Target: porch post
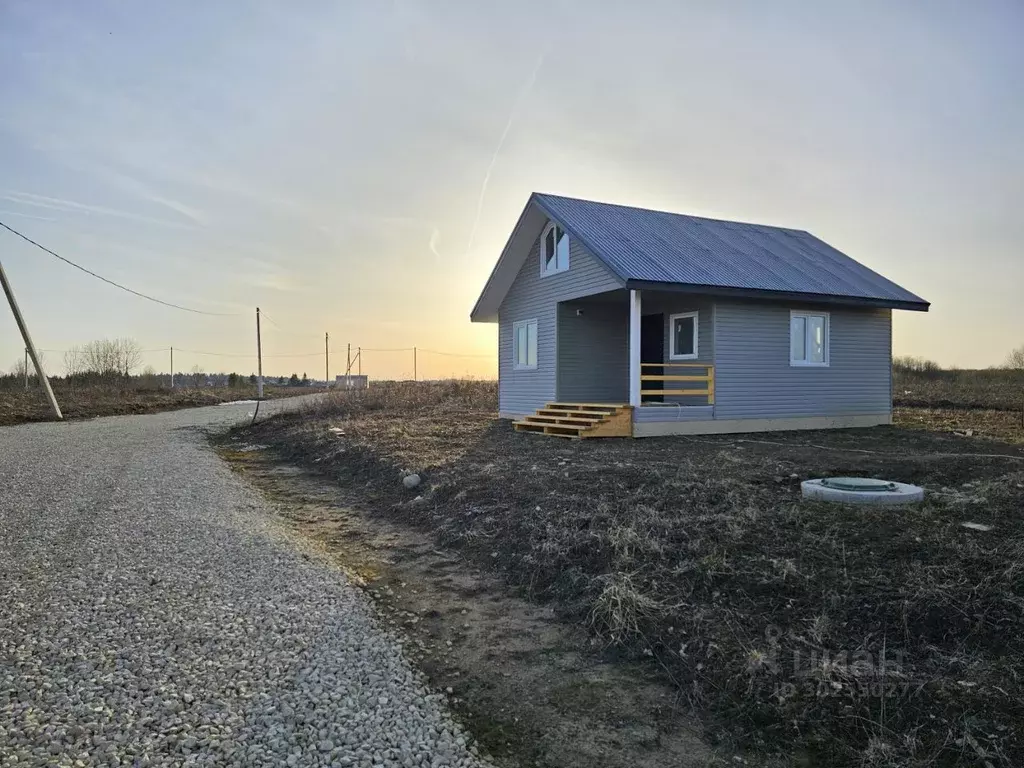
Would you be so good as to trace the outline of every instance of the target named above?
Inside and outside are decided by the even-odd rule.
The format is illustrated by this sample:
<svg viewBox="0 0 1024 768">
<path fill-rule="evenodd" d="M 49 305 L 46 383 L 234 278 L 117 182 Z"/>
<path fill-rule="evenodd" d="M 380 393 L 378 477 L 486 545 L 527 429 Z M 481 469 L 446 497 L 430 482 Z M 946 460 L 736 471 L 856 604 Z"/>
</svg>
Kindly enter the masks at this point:
<svg viewBox="0 0 1024 768">
<path fill-rule="evenodd" d="M 630 290 L 629 309 L 629 405 L 639 408 L 641 401 L 641 292 L 637 290 Z"/>
</svg>

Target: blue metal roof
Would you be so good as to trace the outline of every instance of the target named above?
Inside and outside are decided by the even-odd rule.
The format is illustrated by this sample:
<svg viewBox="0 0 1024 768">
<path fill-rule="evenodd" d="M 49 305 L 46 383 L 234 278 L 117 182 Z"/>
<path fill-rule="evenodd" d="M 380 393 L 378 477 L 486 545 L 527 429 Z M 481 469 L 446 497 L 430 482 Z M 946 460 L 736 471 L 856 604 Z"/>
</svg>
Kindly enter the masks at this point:
<svg viewBox="0 0 1024 768">
<path fill-rule="evenodd" d="M 927 309 L 928 303 L 805 231 L 711 219 L 536 193 L 532 198 L 550 217 L 558 221 L 627 284 L 662 283 L 750 292 L 774 292 L 843 298 L 912 309 Z"/>
</svg>

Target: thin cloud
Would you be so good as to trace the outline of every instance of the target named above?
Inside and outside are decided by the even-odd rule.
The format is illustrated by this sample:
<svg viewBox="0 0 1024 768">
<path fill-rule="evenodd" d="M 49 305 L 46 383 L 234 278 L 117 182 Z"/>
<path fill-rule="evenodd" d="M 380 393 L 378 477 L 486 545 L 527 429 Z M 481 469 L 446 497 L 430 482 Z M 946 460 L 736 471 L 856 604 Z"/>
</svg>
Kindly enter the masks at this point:
<svg viewBox="0 0 1024 768">
<path fill-rule="evenodd" d="M 248 285 L 259 288 L 288 293 L 296 293 L 306 291 L 308 287 L 291 275 L 279 273 L 267 273 L 262 275 L 247 276 L 241 281 Z"/>
<path fill-rule="evenodd" d="M 440 259 L 442 257 L 437 248 L 437 245 L 440 238 L 440 232 L 436 227 L 432 227 L 432 229 L 428 244 L 429 249 L 434 255 Z"/>
<path fill-rule="evenodd" d="M 159 194 L 138 179 L 106 168 L 91 168 L 93 172 L 111 181 L 115 184 L 133 193 L 141 199 L 161 206 L 176 213 L 198 225 L 205 226 L 208 222 L 206 216 L 199 210 L 178 201 Z"/>
<path fill-rule="evenodd" d="M 178 229 L 195 230 L 192 226 L 107 207 L 82 203 L 70 200 L 17 191 L 9 191 L 0 198 L 9 202 L 29 207 L 40 208 L 68 213 L 80 213 L 110 216 Z"/>
<path fill-rule="evenodd" d="M 545 60 L 547 51 L 545 50 L 540 53 L 528 79 L 514 103 L 508 119 L 501 134 L 497 145 L 492 155 L 485 172 L 479 194 L 475 214 L 466 249 L 467 257 L 470 252 L 476 235 L 490 178 L 505 142 L 523 104 L 529 97 Z"/>
<path fill-rule="evenodd" d="M 39 216 L 11 210 L 4 209 L 0 209 L 0 215 L 9 215 L 41 221 L 55 222 L 59 220 L 55 218 Z"/>
</svg>

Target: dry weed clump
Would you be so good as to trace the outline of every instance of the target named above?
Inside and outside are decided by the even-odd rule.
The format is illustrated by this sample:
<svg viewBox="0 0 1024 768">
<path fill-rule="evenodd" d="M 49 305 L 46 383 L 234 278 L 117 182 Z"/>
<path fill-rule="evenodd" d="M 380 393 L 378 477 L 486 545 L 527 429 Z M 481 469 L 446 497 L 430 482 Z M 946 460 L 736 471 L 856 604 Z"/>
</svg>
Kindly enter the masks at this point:
<svg viewBox="0 0 1024 768">
<path fill-rule="evenodd" d="M 457 411 L 467 409 L 497 410 L 497 382 L 491 381 L 453 379 L 449 380 L 422 382 L 400 381 L 372 382 L 368 388 L 361 390 L 339 390 L 331 391 L 307 405 L 302 414 L 303 418 L 350 418 L 368 413 L 386 411 L 394 418 L 401 418 L 429 408 L 445 411 Z"/>
<path fill-rule="evenodd" d="M 710 736 L 782 755 L 793 764 L 844 766 L 1008 766 L 1024 764 L 1024 448 L 975 439 L 894 428 L 727 437 L 568 441 L 516 433 L 494 419 L 494 390 L 480 386 L 395 387 L 340 400 L 314 417 L 285 417 L 261 426 L 258 438 L 360 490 L 375 508 L 432 531 L 440 542 L 483 567 L 501 571 L 511 585 L 590 628 L 596 644 L 657 664 L 691 703 L 707 713 Z M 923 504 L 898 510 L 825 505 L 800 499 L 799 480 L 826 475 L 872 476 L 922 484 L 931 492 Z M 425 486 L 408 493 L 396 479 L 402 466 L 422 472 Z"/>
</svg>

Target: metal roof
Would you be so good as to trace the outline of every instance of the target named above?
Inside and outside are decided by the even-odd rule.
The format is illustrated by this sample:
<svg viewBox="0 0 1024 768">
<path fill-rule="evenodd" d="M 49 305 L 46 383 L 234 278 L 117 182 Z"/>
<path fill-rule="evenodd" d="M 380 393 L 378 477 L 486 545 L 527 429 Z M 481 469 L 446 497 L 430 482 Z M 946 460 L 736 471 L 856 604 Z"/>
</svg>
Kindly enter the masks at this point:
<svg viewBox="0 0 1024 768">
<path fill-rule="evenodd" d="M 745 295 L 767 292 L 842 298 L 898 308 L 927 310 L 928 302 L 882 276 L 805 231 L 691 216 L 536 193 L 530 198 L 552 218 L 559 222 L 628 285 L 659 284 L 715 289 Z"/>
</svg>

